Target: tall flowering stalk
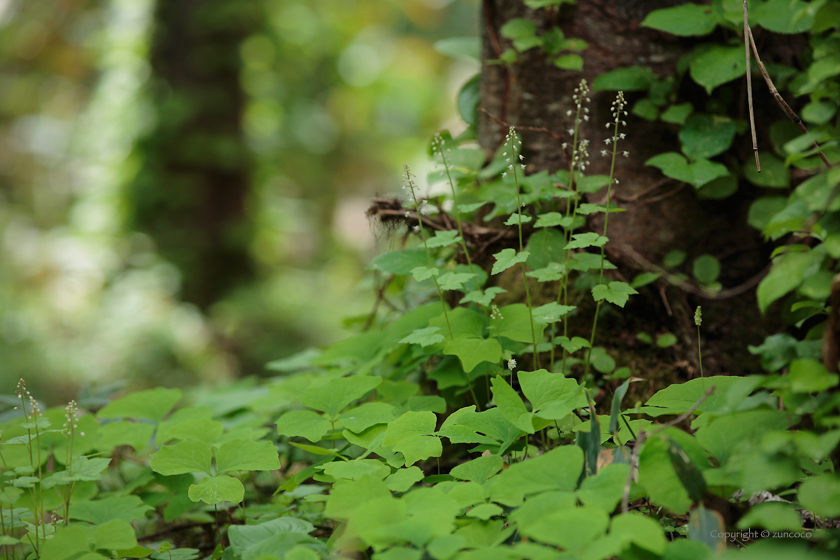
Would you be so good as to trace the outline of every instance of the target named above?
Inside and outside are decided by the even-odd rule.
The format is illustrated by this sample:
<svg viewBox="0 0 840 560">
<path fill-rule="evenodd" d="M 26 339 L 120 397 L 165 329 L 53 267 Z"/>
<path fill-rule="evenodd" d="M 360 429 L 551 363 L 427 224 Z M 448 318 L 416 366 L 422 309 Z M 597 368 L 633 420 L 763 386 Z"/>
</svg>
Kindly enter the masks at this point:
<svg viewBox="0 0 840 560">
<path fill-rule="evenodd" d="M 422 220 L 422 209 L 417 197 L 417 188 L 414 180 L 415 178 L 407 164 L 404 164 L 404 178 L 407 184 L 402 188 L 410 192 L 414 204 L 418 222 L 417 230 L 422 240 L 427 258 L 428 269 L 420 275 L 414 275 L 419 280 L 431 277 L 438 293 L 442 307 L 445 320 L 448 328 L 450 341 L 454 339 L 453 333 L 449 319 L 446 304 L 436 276 L 438 271 L 433 266 L 430 252 L 428 246 Z M 477 408 L 480 406 L 475 394 L 467 372 L 463 372 L 465 377 L 469 391 Z"/>
<path fill-rule="evenodd" d="M 42 481 L 42 466 L 40 436 L 40 427 L 49 425 L 49 422 L 41 418 L 41 412 L 37 402 L 25 386 L 25 381 L 20 379 L 17 386 L 16 395 L 21 402 L 21 409 L 23 413 L 25 422 L 20 426 L 27 430 L 27 448 L 31 467 L 37 472 L 37 478 Z M 33 543 L 36 557 L 40 557 L 40 546 L 41 536 L 46 541 L 46 531 L 42 518 L 44 510 L 43 495 L 43 489 L 39 488 L 37 494 L 34 485 L 29 487 L 33 503 L 35 536 Z M 32 450 L 34 440 L 37 452 L 34 456 Z M 43 528 L 39 535 L 39 526 Z M 27 400 L 29 404 L 29 410 L 27 410 Z M 34 438 L 31 434 L 34 429 Z"/>
<path fill-rule="evenodd" d="M 620 127 L 626 127 L 626 123 L 623 119 L 627 114 L 623 91 L 619 91 L 616 98 L 613 102 L 611 110 L 614 122 L 607 123 L 606 128 L 613 127 L 613 136 L 604 140 L 606 146 L 611 146 L 611 151 L 605 149 L 600 153 L 604 156 L 611 156 L 611 163 L 604 220 L 603 237 L 607 237 L 608 220 L 611 208 L 611 196 L 613 184 L 620 183 L 615 177 L 615 163 L 618 152 L 618 141 L 626 139 L 626 134 L 620 131 Z M 584 380 L 588 374 L 590 365 L 591 351 L 593 347 L 599 314 L 604 298 L 596 298 L 597 302 L 590 339 L 590 350 L 587 356 L 585 365 Z M 601 245 L 599 278 L 598 285 L 603 284 L 605 255 L 605 243 Z M 622 155 L 627 158 L 630 152 L 624 151 Z"/>
<path fill-rule="evenodd" d="M 479 282 L 472 263 L 470 255 L 465 242 L 457 197 L 450 169 L 450 163 L 445 152 L 450 151 L 445 146 L 442 136 L 438 133 L 436 133 L 433 140 L 433 152 L 441 158 L 452 194 L 453 208 L 460 239 L 460 244 L 466 259 L 475 284 L 476 290 L 480 290 Z"/>
<path fill-rule="evenodd" d="M 571 251 L 565 248 L 571 239 L 578 208 L 579 197 L 577 192 L 578 180 L 589 164 L 588 140 L 579 138 L 580 126 L 583 122 L 589 120 L 589 108 L 585 105 L 590 102 L 588 82 L 584 78 L 574 90 L 573 99 L 576 107 L 575 111 L 574 126 L 567 131 L 572 138 L 571 154 L 569 170 L 569 189 L 572 194 L 573 202 L 566 207 L 566 220 L 568 225 L 564 230 L 564 269 L 557 299 L 558 304 L 562 295 L 564 306 L 568 306 L 568 280 L 569 262 Z M 565 374 L 565 365 L 568 352 L 564 347 L 562 370 Z M 551 347 L 551 369 L 554 369 L 554 343 Z M 568 338 L 568 321 L 564 321 L 563 335 Z M 567 116 L 571 116 L 572 110 L 567 110 Z M 554 332 L 554 324 L 552 324 L 552 341 Z M 567 144 L 563 143 L 562 148 L 566 148 Z"/>
<path fill-rule="evenodd" d="M 521 154 L 521 143 L 515 131 L 514 127 L 510 127 L 506 140 L 509 150 L 502 155 L 507 156 L 508 170 L 503 172 L 503 176 L 507 176 L 507 171 L 512 172 L 517 200 L 519 252 L 523 252 L 522 217 L 522 205 L 520 194 L 520 189 L 518 181 L 517 167 L 520 167 L 523 173 L 526 166 L 523 162 L 525 157 Z M 520 266 L 522 274 L 528 309 L 533 345 L 533 366 L 535 371 L 537 368 L 537 345 L 536 332 L 534 328 L 533 315 L 531 302 L 524 262 L 520 261 Z"/>
</svg>

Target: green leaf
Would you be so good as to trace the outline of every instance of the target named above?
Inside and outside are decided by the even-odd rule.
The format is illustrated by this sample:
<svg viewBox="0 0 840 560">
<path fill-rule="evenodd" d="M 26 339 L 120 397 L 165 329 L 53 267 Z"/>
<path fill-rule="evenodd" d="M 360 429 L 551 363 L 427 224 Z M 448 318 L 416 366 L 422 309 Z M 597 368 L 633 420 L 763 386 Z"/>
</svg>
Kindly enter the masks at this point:
<svg viewBox="0 0 840 560">
<path fill-rule="evenodd" d="M 595 301 L 601 301 L 605 299 L 609 302 L 623 308 L 630 296 L 639 293 L 627 283 L 614 281 L 609 283 L 609 285 L 604 284 L 600 284 L 592 288 L 592 293 Z"/>
<path fill-rule="evenodd" d="M 807 252 L 789 252 L 773 260 L 773 266 L 770 271 L 760 283 L 757 290 L 757 297 L 760 310 L 763 314 L 772 303 L 798 287 L 804 279 L 818 271 L 824 257 L 823 253 L 817 250 L 812 250 Z"/>
<path fill-rule="evenodd" d="M 554 60 L 554 65 L 561 69 L 575 71 L 582 71 L 584 66 L 584 60 L 580 55 L 572 54 L 567 54 L 561 56 Z"/>
<path fill-rule="evenodd" d="M 417 329 L 407 336 L 399 341 L 400 343 L 413 344 L 419 344 L 424 347 L 436 344 L 444 341 L 444 336 L 439 334 L 440 328 L 438 327 L 430 327 L 422 329 Z"/>
<path fill-rule="evenodd" d="M 698 188 L 717 178 L 729 175 L 729 171 L 724 165 L 701 158 L 694 162 L 690 163 L 680 154 L 673 152 L 667 152 L 648 159 L 644 164 L 659 168 L 663 174 L 674 179 L 687 182 Z"/>
<path fill-rule="evenodd" d="M 570 312 L 577 308 L 574 306 L 569 306 L 561 305 L 555 302 L 552 302 L 536 308 L 533 311 L 534 322 L 540 324 L 545 324 L 559 322 Z"/>
<path fill-rule="evenodd" d="M 68 526 L 57 530 L 53 538 L 44 542 L 40 557 L 43 560 L 69 560 L 84 554 L 90 552 L 88 541 L 84 530 L 78 526 Z"/>
<path fill-rule="evenodd" d="M 646 272 L 645 273 L 641 273 L 635 276 L 632 282 L 630 283 L 631 287 L 636 288 L 645 286 L 655 281 L 662 276 L 658 273 Z"/>
<path fill-rule="evenodd" d="M 95 447 L 100 450 L 110 450 L 120 445 L 129 445 L 134 448 L 135 452 L 139 452 L 151 439 L 155 428 L 154 424 L 146 423 L 138 423 L 126 421 L 115 421 L 101 426 L 99 431 L 100 435 Z"/>
<path fill-rule="evenodd" d="M 676 336 L 670 333 L 663 334 L 657 335 L 656 340 L 656 346 L 663 348 L 667 348 L 672 346 L 676 344 L 678 340 Z"/>
<path fill-rule="evenodd" d="M 102 524 L 97 527 L 94 533 L 94 541 L 96 549 L 116 550 L 123 549 L 129 549 L 138 545 L 134 529 L 129 523 L 121 519 L 113 519 Z"/>
<path fill-rule="evenodd" d="M 69 518 L 88 522 L 96 525 L 100 525 L 110 520 L 119 519 L 130 522 L 144 518 L 146 512 L 154 510 L 153 506 L 145 505 L 138 496 L 132 495 L 128 496 L 114 496 L 99 500 L 80 502 L 71 502 Z"/>
<path fill-rule="evenodd" d="M 655 10 L 649 13 L 640 25 L 680 36 L 693 36 L 706 35 L 712 32 L 718 23 L 711 6 L 699 5 L 689 3 L 675 7 Z"/>
<path fill-rule="evenodd" d="M 572 236 L 572 240 L 566 245 L 565 250 L 592 247 L 603 247 L 608 241 L 608 237 L 602 236 L 595 232 L 586 232 L 588 233 L 575 234 Z"/>
<path fill-rule="evenodd" d="M 586 271 L 595 269 L 600 270 L 602 266 L 604 270 L 614 269 L 617 267 L 604 258 L 602 262 L 600 254 L 581 252 L 572 255 L 568 265 L 570 270 Z"/>
<path fill-rule="evenodd" d="M 434 236 L 426 240 L 426 247 L 431 248 L 444 247 L 459 243 L 461 242 L 461 238 L 458 234 L 458 230 L 436 230 Z"/>
<path fill-rule="evenodd" d="M 449 473 L 454 477 L 462 480 L 466 480 L 478 483 L 482 483 L 492 476 L 501 471 L 504 465 L 502 457 L 498 455 L 486 455 L 461 464 L 452 469 Z"/>
<path fill-rule="evenodd" d="M 102 472 L 109 466 L 111 459 L 107 458 L 89 458 L 85 456 L 78 456 L 74 458 L 70 469 L 58 472 L 44 479 L 42 484 L 45 489 L 78 481 L 95 481 L 102 479 Z"/>
<path fill-rule="evenodd" d="M 183 421 L 167 427 L 165 441 L 173 439 L 181 439 L 179 440 L 193 439 L 210 445 L 216 442 L 224 431 L 224 427 L 221 422 L 213 420 L 209 418 L 197 418 Z M 162 437 L 158 437 L 156 442 L 161 443 L 164 442 Z"/>
<path fill-rule="evenodd" d="M 808 4 L 797 0 L 769 0 L 758 4 L 750 10 L 750 18 L 762 27 L 776 33 L 789 34 L 802 33 L 810 30 L 814 22 L 814 14 L 807 10 Z"/>
<path fill-rule="evenodd" d="M 525 274 L 529 277 L 535 278 L 540 282 L 559 281 L 564 277 L 566 269 L 564 265 L 555 262 L 551 262 L 546 266 Z"/>
<path fill-rule="evenodd" d="M 228 532 L 230 543 L 235 552 L 241 555 L 249 548 L 279 533 L 297 533 L 305 536 L 316 528 L 310 523 L 300 518 L 288 517 L 281 517 L 257 524 L 241 525 L 230 525 Z"/>
<path fill-rule="evenodd" d="M 520 214 L 516 212 L 513 212 L 504 223 L 505 225 L 512 226 L 520 224 Z M 533 219 L 531 216 L 521 215 L 521 223 L 524 224 L 531 222 Z"/>
<path fill-rule="evenodd" d="M 763 197 L 757 199 L 751 204 L 747 220 L 750 225 L 759 230 L 764 230 L 770 222 L 772 218 L 785 208 L 787 201 L 785 197 L 776 196 L 774 197 Z"/>
<path fill-rule="evenodd" d="M 502 376 L 496 376 L 491 379 L 493 399 L 497 407 L 501 410 L 503 415 L 516 427 L 525 432 L 531 434 L 535 433 L 532 421 L 532 413 L 528 412 L 523 402 L 516 392 L 507 383 Z"/>
<path fill-rule="evenodd" d="M 703 254 L 694 261 L 692 270 L 695 278 L 700 282 L 704 284 L 710 284 L 716 281 L 720 272 L 720 262 L 714 257 L 707 254 Z"/>
<path fill-rule="evenodd" d="M 840 516 L 840 477 L 836 474 L 822 474 L 809 479 L 800 485 L 798 491 L 798 500 L 804 508 L 822 517 L 829 518 Z"/>
<path fill-rule="evenodd" d="M 689 117 L 679 133 L 683 153 L 692 161 L 702 158 L 709 158 L 721 154 L 731 146 L 735 135 L 735 124 L 730 118 L 722 116 L 703 113 L 694 113 Z"/>
<path fill-rule="evenodd" d="M 485 361 L 493 363 L 497 362 L 501 359 L 502 349 L 497 340 L 493 339 L 469 338 L 456 338 L 448 343 L 442 353 L 456 356 L 460 359 L 464 372 L 471 372 L 478 364 Z"/>
<path fill-rule="evenodd" d="M 209 445 L 195 440 L 185 440 L 173 445 L 167 445 L 160 448 L 151 458 L 151 469 L 165 476 L 198 472 L 203 472 L 210 475 L 211 471 L 212 454 Z"/>
<path fill-rule="evenodd" d="M 662 527 L 656 520 L 637 512 L 631 512 L 618 515 L 613 518 L 610 528 L 610 535 L 621 539 L 656 555 L 665 553 L 666 541 Z"/>
<path fill-rule="evenodd" d="M 440 457 L 442 454 L 442 446 L 439 438 L 434 436 L 423 436 L 417 435 L 402 440 L 393 447 L 394 451 L 403 454 L 405 466 L 410 466 L 418 461 L 427 459 L 431 457 Z"/>
<path fill-rule="evenodd" d="M 733 47 L 715 45 L 694 57 L 690 65 L 690 74 L 694 81 L 705 88 L 709 96 L 716 87 L 744 75 L 746 66 L 743 46 Z"/>
<path fill-rule="evenodd" d="M 547 212 L 537 216 L 537 221 L 534 226 L 536 228 L 544 228 L 560 226 L 564 223 L 565 216 L 557 212 Z"/>
<path fill-rule="evenodd" d="M 154 389 L 131 394 L 110 403 L 100 410 L 96 415 L 100 418 L 139 418 L 152 420 L 158 423 L 172 409 L 181 397 L 181 391 L 177 389 L 166 389 L 159 387 Z"/>
<path fill-rule="evenodd" d="M 632 114 L 648 121 L 655 121 L 659 116 L 659 109 L 650 98 L 643 98 L 634 104 L 631 111 Z"/>
<path fill-rule="evenodd" d="M 434 267 L 430 268 L 424 265 L 425 266 L 419 266 L 411 270 L 411 274 L 417 282 L 421 282 L 430 278 L 435 277 L 440 273 L 439 269 Z"/>
<path fill-rule="evenodd" d="M 307 410 L 305 411 L 295 411 L 286 413 L 276 422 L 277 428 L 279 434 L 287 437 L 303 437 L 314 443 L 318 442 L 331 429 L 331 424 L 329 420 L 318 414 L 312 411 Z"/>
<path fill-rule="evenodd" d="M 217 472 L 222 473 L 234 471 L 263 471 L 280 469 L 279 454 L 273 442 L 266 440 L 255 441 L 241 440 L 235 440 L 223 444 L 216 453 L 216 462 Z"/>
<path fill-rule="evenodd" d="M 759 446 L 762 439 L 768 431 L 777 430 L 783 431 L 789 427 L 790 419 L 786 411 L 757 409 L 738 412 L 722 416 L 713 417 L 704 425 L 699 428 L 695 434 L 696 441 L 715 457 L 721 465 L 725 465 L 733 455 L 745 455 L 752 449 Z"/>
<path fill-rule="evenodd" d="M 737 177 L 733 175 L 720 177 L 709 182 L 699 188 L 696 193 L 699 200 L 718 200 L 727 198 L 736 192 L 738 188 L 738 181 Z"/>
<path fill-rule="evenodd" d="M 574 337 L 570 338 L 563 336 L 555 338 L 555 342 L 559 344 L 565 350 L 571 354 L 583 348 L 589 348 L 590 345 L 589 341 L 581 337 Z"/>
<path fill-rule="evenodd" d="M 577 381 L 558 373 L 551 373 L 543 369 L 532 372 L 526 372 L 520 371 L 517 375 L 523 393 L 532 405 L 532 409 L 538 417 L 551 420 L 561 419 L 570 413 L 576 406 L 581 396 Z"/>
<path fill-rule="evenodd" d="M 409 275 L 413 269 L 427 264 L 427 257 L 424 250 L 400 250 L 398 251 L 393 251 L 379 255 L 367 266 L 367 270 L 376 270 L 397 275 Z"/>
<path fill-rule="evenodd" d="M 693 541 L 698 541 L 703 543 L 718 556 L 726 549 L 725 541 L 718 536 L 726 530 L 726 526 L 721 515 L 717 512 L 707 508 L 702 504 L 698 504 L 691 512 L 688 525 L 689 531 L 689 538 Z M 768 558 L 762 554 L 761 558 Z"/>
<path fill-rule="evenodd" d="M 535 24 L 522 18 L 515 18 L 510 20 L 499 29 L 502 36 L 512 40 L 515 48 L 520 51 L 524 51 L 539 45 L 542 42 L 535 36 L 536 28 Z"/>
<path fill-rule="evenodd" d="M 608 427 L 609 433 L 614 434 L 617 432 L 619 427 L 618 422 L 618 417 L 621 411 L 621 403 L 629 387 L 630 380 L 627 380 L 618 387 L 614 393 L 611 405 L 611 410 L 609 428 Z"/>
<path fill-rule="evenodd" d="M 463 290 L 463 285 L 469 281 L 471 285 L 475 284 L 471 281 L 475 276 L 475 274 L 469 273 L 464 273 L 448 272 L 438 277 L 438 284 L 441 290 L 445 291 L 452 290 Z"/>
<path fill-rule="evenodd" d="M 802 520 L 798 511 L 790 504 L 773 501 L 758 504 L 747 511 L 742 518 L 738 521 L 737 528 L 742 529 L 749 529 L 755 527 L 762 527 L 771 531 L 799 531 L 802 527 Z"/>
<path fill-rule="evenodd" d="M 445 337 L 449 337 L 451 327 L 452 338 L 456 339 L 461 338 L 480 338 L 483 334 L 484 330 L 485 316 L 481 313 L 472 309 L 462 307 L 458 307 L 448 312 L 448 323 L 447 316 L 441 314 L 429 321 L 429 326 L 440 328 Z"/>
<path fill-rule="evenodd" d="M 459 58 L 472 59 L 480 62 L 481 58 L 481 46 L 479 37 L 450 37 L 433 42 L 433 48 L 438 52 L 454 58 Z"/>
<path fill-rule="evenodd" d="M 541 455 L 514 464 L 488 481 L 487 489 L 492 500 L 505 505 L 518 505 L 516 498 L 532 494 L 554 490 L 558 490 L 570 492 L 574 491 L 583 469 L 583 452 L 579 447 L 571 445 L 563 445 Z"/>
<path fill-rule="evenodd" d="M 227 475 L 220 475 L 215 477 L 208 477 L 203 479 L 197 484 L 191 485 L 188 492 L 189 497 L 192 501 L 196 502 L 200 501 L 211 505 L 225 502 L 240 503 L 244 498 L 244 487 L 238 479 Z"/>
<path fill-rule="evenodd" d="M 324 473 L 336 479 L 346 479 L 357 480 L 364 476 L 369 475 L 379 479 L 383 479 L 387 476 L 391 474 L 391 468 L 381 461 L 370 459 L 358 459 L 354 461 L 335 461 L 327 464 L 324 468 Z"/>
<path fill-rule="evenodd" d="M 630 66 L 632 67 L 619 68 L 598 76 L 593 83 L 593 94 L 604 90 L 619 91 L 645 91 L 649 89 L 652 83 L 656 82 L 656 76 L 650 68 L 642 66 Z"/>
<path fill-rule="evenodd" d="M 687 256 L 685 252 L 678 250 L 671 250 L 663 259 L 663 266 L 667 268 L 675 268 L 681 265 L 685 260 Z"/>
<path fill-rule="evenodd" d="M 753 184 L 761 187 L 776 188 L 786 188 L 790 186 L 790 170 L 785 166 L 785 162 L 771 153 L 763 153 L 761 156 L 761 173 L 757 172 L 754 162 L 745 162 L 742 168 L 745 178 Z"/>
<path fill-rule="evenodd" d="M 389 424 L 383 441 L 383 445 L 388 446 L 392 446 L 404 439 L 419 435 L 430 435 L 434 433 L 436 422 L 436 415 L 432 412 L 415 412 L 409 411 L 404 414 Z"/>
<path fill-rule="evenodd" d="M 528 251 L 522 251 L 518 253 L 513 248 L 509 248 L 503 250 L 500 252 L 493 255 L 496 260 L 491 271 L 491 275 L 499 274 L 518 263 L 525 263 L 530 255 Z"/>
<path fill-rule="evenodd" d="M 532 522 L 519 522 L 520 533 L 535 540 L 563 548 L 569 551 L 576 551 L 584 548 L 604 534 L 609 523 L 609 516 L 599 509 L 584 506 L 579 508 L 554 512 L 540 518 Z"/>
<path fill-rule="evenodd" d="M 609 514 L 613 512 L 621 499 L 629 470 L 629 464 L 611 464 L 601 468 L 597 475 L 585 478 L 581 484 L 580 488 L 575 494 L 584 505 L 599 509 Z"/>
<path fill-rule="evenodd" d="M 502 336 L 518 342 L 532 343 L 534 338 L 540 341 L 545 325 L 531 324 L 531 314 L 528 307 L 523 304 L 513 304 L 499 308 L 499 313 L 502 317 L 491 318 L 490 331 L 493 336 Z"/>
<path fill-rule="evenodd" d="M 408 468 L 399 469 L 394 473 L 387 477 L 384 482 L 391 491 L 396 492 L 404 492 L 410 489 L 416 483 L 423 479 L 425 475 L 418 467 L 413 466 Z"/>
<path fill-rule="evenodd" d="M 388 423 L 394 419 L 393 411 L 395 406 L 382 402 L 373 402 L 363 404 L 344 412 L 339 418 L 346 428 L 355 433 L 359 433 L 374 425 Z"/>
<path fill-rule="evenodd" d="M 530 254 L 526 264 L 533 269 L 541 269 L 553 262 L 563 262 L 564 234 L 554 229 L 544 229 L 532 234 L 528 241 L 527 249 Z"/>
<path fill-rule="evenodd" d="M 670 106 L 670 107 L 659 116 L 662 121 L 680 125 L 684 124 L 693 111 L 693 105 L 687 102 Z"/>
<path fill-rule="evenodd" d="M 840 377 L 836 374 L 830 374 L 823 364 L 811 358 L 806 358 L 793 361 L 790 366 L 788 377 L 790 384 L 791 391 L 798 393 L 810 393 L 826 391 L 836 386 Z"/>
<path fill-rule="evenodd" d="M 477 518 L 486 521 L 492 517 L 501 515 L 505 512 L 502 508 L 494 504 L 481 504 L 469 510 L 466 515 L 469 517 Z"/>
<path fill-rule="evenodd" d="M 468 293 L 461 299 L 459 303 L 466 303 L 473 302 L 485 307 L 489 307 L 497 294 L 506 293 L 507 290 L 499 287 L 490 287 L 483 291 L 472 291 Z"/>
<path fill-rule="evenodd" d="M 692 504 L 687 491 L 678 477 L 670 458 L 669 451 L 669 441 L 667 436 L 660 434 L 647 439 L 639 456 L 639 482 L 647 491 L 652 502 L 658 505 L 663 506 L 678 514 L 686 513 Z"/>
<path fill-rule="evenodd" d="M 333 379 L 323 385 L 301 391 L 298 396 L 299 399 L 304 406 L 327 413 L 331 418 L 336 418 L 343 409 L 352 402 L 360 398 L 378 386 L 382 381 L 381 377 L 365 376 L 353 376 Z"/>
</svg>

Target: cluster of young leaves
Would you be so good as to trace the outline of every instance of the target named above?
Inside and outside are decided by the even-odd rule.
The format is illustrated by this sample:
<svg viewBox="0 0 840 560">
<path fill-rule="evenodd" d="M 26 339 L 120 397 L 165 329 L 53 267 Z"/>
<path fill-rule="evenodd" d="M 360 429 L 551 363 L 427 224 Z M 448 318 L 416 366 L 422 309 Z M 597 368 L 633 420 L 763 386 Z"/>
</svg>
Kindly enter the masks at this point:
<svg viewBox="0 0 840 560">
<path fill-rule="evenodd" d="M 500 34 L 511 42 L 512 48 L 505 49 L 499 56 L 499 62 L 510 65 L 515 64 L 519 56 L 523 53 L 534 48 L 540 48 L 556 67 L 564 70 L 579 71 L 583 69 L 584 59 L 578 54 L 573 54 L 589 48 L 585 40 L 574 38 L 566 38 L 561 29 L 556 26 L 552 27 L 542 35 L 537 35 L 536 24 L 524 18 L 514 18 L 504 24 L 500 29 Z M 533 9 L 555 9 L 564 4 L 574 4 L 574 0 L 526 0 L 525 5 Z"/>
</svg>

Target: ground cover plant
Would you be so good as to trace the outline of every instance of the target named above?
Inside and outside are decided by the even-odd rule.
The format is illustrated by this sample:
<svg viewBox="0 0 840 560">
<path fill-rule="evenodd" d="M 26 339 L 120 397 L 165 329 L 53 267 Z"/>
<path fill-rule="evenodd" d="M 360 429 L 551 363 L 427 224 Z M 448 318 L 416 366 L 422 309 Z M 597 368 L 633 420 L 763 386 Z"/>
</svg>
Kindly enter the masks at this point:
<svg viewBox="0 0 840 560">
<path fill-rule="evenodd" d="M 831 353 L 838 230 L 837 111 L 840 100 L 836 51 L 840 2 L 768 2 L 758 20 L 783 32 L 810 32 L 811 61 L 803 70 L 786 69 L 789 93 L 811 97 L 803 112 L 812 129 L 804 135 L 778 132 L 777 153 L 764 155 L 762 175 L 723 155 L 747 122 L 681 101 L 674 80 L 659 81 L 637 66 L 580 82 L 566 111 L 569 121 L 568 168 L 531 173 L 527 149 L 513 126 L 490 158 L 465 135 L 437 134 L 428 152 L 438 167 L 423 182 L 405 167 L 402 198 L 394 218 L 406 245 L 378 256 L 368 266 L 379 282 L 377 307 L 358 323 L 360 332 L 325 349 L 314 349 L 267 364 L 276 376 L 190 392 L 161 388 L 120 395 L 88 394 L 64 408 L 45 408 L 20 383 L 0 426 L 0 545 L 6 558 L 61 560 L 152 557 L 156 560 L 360 557 L 388 560 L 711 558 L 834 558 L 840 545 L 839 408 L 837 357 Z M 758 197 L 749 220 L 779 246 L 757 292 L 762 312 L 781 313 L 791 328 L 752 348 L 766 371 L 740 377 L 702 374 L 703 311 L 694 310 L 700 376 L 660 388 L 632 403 L 628 398 L 646 373 L 632 370 L 599 339 L 599 321 L 620 312 L 654 280 L 685 285 L 678 257 L 624 282 L 607 256 L 610 215 L 624 210 L 612 197 L 622 185 L 616 162 L 634 155 L 623 148 L 636 117 L 677 125 L 681 151 L 657 155 L 647 163 L 696 188 L 698 196 L 729 197 L 740 173 L 759 186 L 791 189 L 786 196 Z M 749 41 L 750 31 L 732 2 L 708 7 L 688 5 L 652 12 L 644 25 L 679 35 L 706 36 L 718 26 Z M 712 91 L 743 75 L 734 53 L 745 45 L 720 45 L 700 44 L 678 76 Z M 595 95 L 610 95 L 610 119 L 601 138 L 582 138 L 579 132 Z M 714 293 L 721 265 L 710 255 L 693 262 L 694 288 Z M 506 32 L 517 52 L 549 44 L 526 24 L 513 22 Z M 586 174 L 592 157 L 607 157 L 609 175 Z M 557 65 L 566 69 L 585 62 L 585 55 L 559 55 Z M 637 334 L 656 347 L 672 346 L 676 337 Z M 493 229 L 493 244 L 473 243 L 478 229 Z M 564 2 L 525 2 L 535 8 L 551 8 Z M 572 48 L 544 48 L 548 57 Z M 427 183 L 444 187 L 428 197 Z M 622 90 L 637 91 L 633 105 Z M 516 64 L 516 52 L 500 63 Z"/>
</svg>

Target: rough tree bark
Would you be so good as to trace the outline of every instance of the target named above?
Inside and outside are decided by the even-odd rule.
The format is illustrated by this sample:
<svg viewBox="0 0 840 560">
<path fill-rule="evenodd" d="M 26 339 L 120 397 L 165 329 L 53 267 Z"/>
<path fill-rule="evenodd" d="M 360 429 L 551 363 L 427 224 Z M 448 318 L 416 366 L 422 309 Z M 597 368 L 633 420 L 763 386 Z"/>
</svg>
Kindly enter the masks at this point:
<svg viewBox="0 0 840 560">
<path fill-rule="evenodd" d="M 675 363 L 683 365 L 682 377 L 697 375 L 696 330 L 692 320 L 696 305 L 703 305 L 704 370 L 708 373 L 740 373 L 756 369 L 759 365 L 746 349 L 748 344 L 760 344 L 766 332 L 754 299 L 754 289 L 769 255 L 757 232 L 745 223 L 751 189 L 743 181 L 738 194 L 722 201 L 699 201 L 692 186 L 663 178 L 659 171 L 643 163 L 657 153 L 676 150 L 676 132 L 660 122 L 651 123 L 630 115 L 622 148 L 632 155 L 617 160 L 616 175 L 621 182 L 613 192 L 619 204 L 629 211 L 610 216 L 608 256 L 619 267 L 616 278 L 630 279 L 673 249 L 684 250 L 690 260 L 706 252 L 720 258 L 723 271 L 720 278 L 726 298 L 710 299 L 660 280 L 632 298 L 625 313 L 634 320 L 614 325 L 598 338 L 607 347 L 640 351 L 631 328 L 654 333 L 666 330 L 677 333 L 683 344 L 676 348 Z M 536 171 L 568 169 L 568 158 L 561 146 L 574 122 L 565 112 L 573 108 L 572 93 L 583 77 L 591 84 L 596 76 L 616 68 L 640 65 L 651 67 L 660 78 L 676 74 L 676 62 L 694 43 L 639 26 L 648 12 L 681 3 L 671 0 L 641 0 L 622 2 L 603 0 L 577 0 L 576 5 L 561 5 L 560 10 L 527 8 L 521 0 L 483 0 L 482 23 L 483 62 L 478 137 L 483 148 L 494 151 L 505 136 L 507 124 L 519 126 L 530 167 Z M 540 35 L 557 24 L 567 37 L 584 39 L 590 46 L 582 53 L 585 63 L 583 72 L 557 69 L 538 48 L 526 51 L 514 65 L 487 64 L 512 44 L 499 34 L 503 24 L 518 16 L 534 22 Z M 582 137 L 591 140 L 591 163 L 586 174 L 609 174 L 609 159 L 600 156 L 614 92 L 591 94 L 591 121 L 582 124 Z M 679 94 L 702 102 L 705 92 L 685 79 Z M 563 137 L 559 139 L 524 127 L 545 128 Z M 606 190 L 589 196 L 594 201 L 603 201 Z M 629 93 L 630 106 L 641 96 Z M 745 155 L 751 158 L 751 146 L 744 146 Z"/>
</svg>

